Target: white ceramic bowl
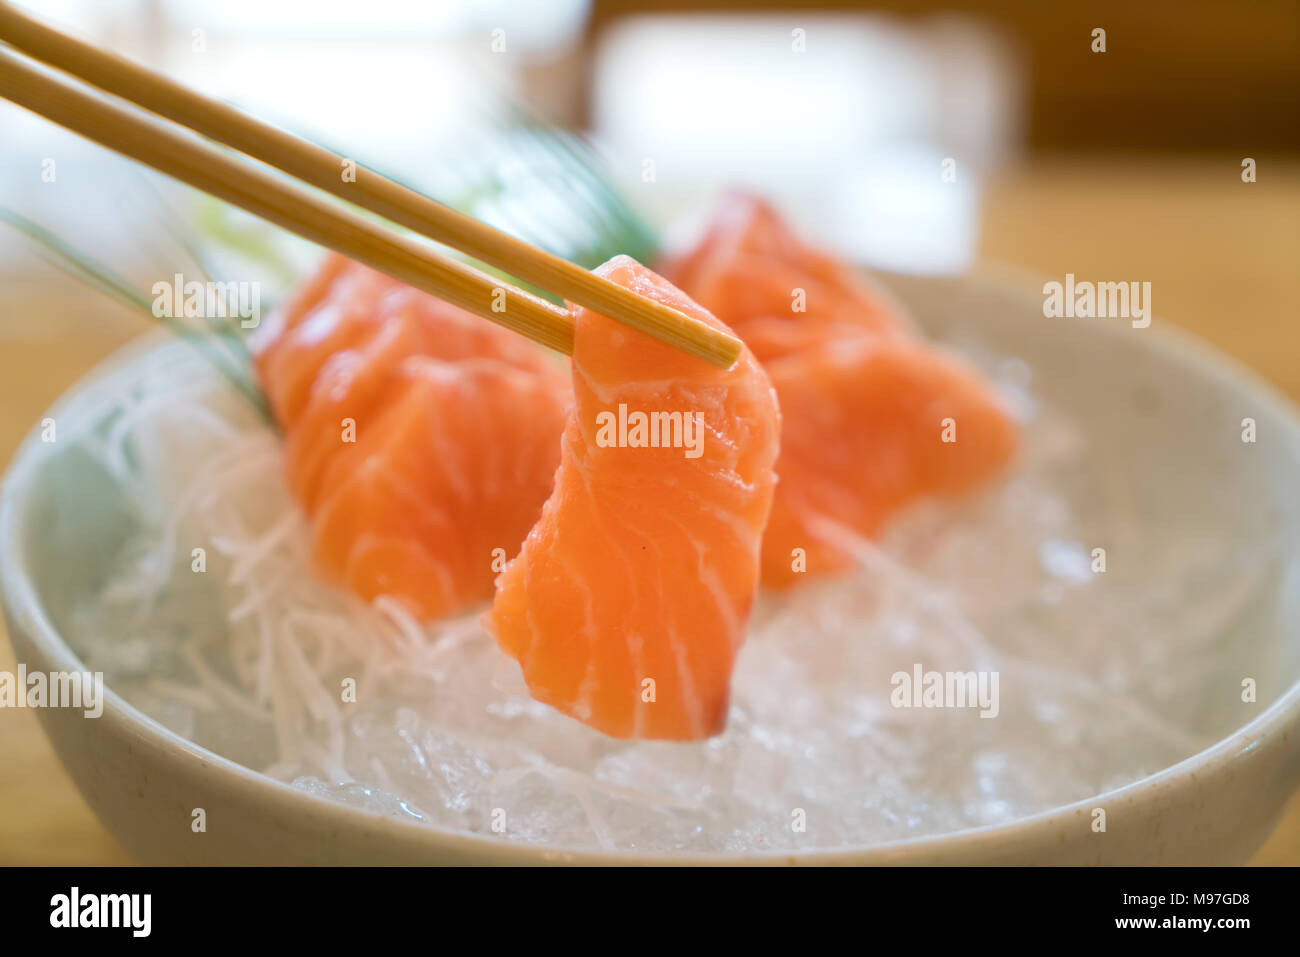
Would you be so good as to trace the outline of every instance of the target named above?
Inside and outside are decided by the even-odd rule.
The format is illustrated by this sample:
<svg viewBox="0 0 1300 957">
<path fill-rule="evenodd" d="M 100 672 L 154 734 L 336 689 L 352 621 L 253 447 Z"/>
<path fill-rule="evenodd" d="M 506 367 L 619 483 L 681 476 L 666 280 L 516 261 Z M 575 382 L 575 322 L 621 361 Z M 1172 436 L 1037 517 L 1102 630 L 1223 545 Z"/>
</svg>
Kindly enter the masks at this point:
<svg viewBox="0 0 1300 957">
<path fill-rule="evenodd" d="M 1242 637 L 1268 664 L 1255 717 L 1215 745 L 1161 772 L 1122 788 L 1008 824 L 877 846 L 801 853 L 706 855 L 616 854 L 549 849 L 389 819 L 313 796 L 239 766 L 177 736 L 108 691 L 102 718 L 88 719 L 76 710 L 41 709 L 40 716 L 55 749 L 90 805 L 131 854 L 148 863 L 579 863 L 1140 864 L 1241 863 L 1265 840 L 1300 781 L 1300 645 L 1295 614 L 1280 613 L 1251 624 Z M 1264 511 L 1282 539 L 1293 572 L 1300 567 L 1300 426 L 1293 408 L 1263 383 L 1211 351 L 1160 326 L 1137 331 L 1121 320 L 1044 319 L 1040 286 L 1023 276 L 1013 281 L 974 277 L 940 281 L 895 278 L 886 283 L 929 331 L 947 337 L 972 328 L 996 352 L 1021 356 L 1036 372 L 1035 388 L 1114 438 L 1113 455 L 1141 447 L 1162 474 L 1131 477 L 1175 487 L 1192 469 L 1203 487 L 1222 489 L 1222 507 Z M 21 449 L 5 482 L 0 525 L 0 572 L 7 623 L 18 660 L 34 671 L 82 669 L 56 627 L 68 595 L 96 580 L 122 531 L 104 491 L 78 472 L 76 455 L 54 453 L 33 435 Z M 131 375 L 133 362 L 157 341 L 125 349 L 76 387 L 71 394 L 93 393 L 114 375 Z M 1244 416 L 1255 418 L 1260 440 L 1246 451 L 1231 448 Z M 207 832 L 191 832 L 191 811 L 206 810 Z M 1106 833 L 1092 831 L 1092 810 L 1107 809 Z M 1281 594 L 1281 609 L 1294 611 L 1300 596 Z M 1294 573 L 1277 587 L 1300 590 Z"/>
</svg>

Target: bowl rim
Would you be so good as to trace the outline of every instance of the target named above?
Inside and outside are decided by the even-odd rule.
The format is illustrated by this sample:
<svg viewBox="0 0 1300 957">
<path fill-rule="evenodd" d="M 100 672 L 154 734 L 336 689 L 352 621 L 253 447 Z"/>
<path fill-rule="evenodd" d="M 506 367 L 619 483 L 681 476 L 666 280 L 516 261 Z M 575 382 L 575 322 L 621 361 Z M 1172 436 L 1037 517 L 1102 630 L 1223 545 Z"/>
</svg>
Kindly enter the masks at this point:
<svg viewBox="0 0 1300 957">
<path fill-rule="evenodd" d="M 249 797 L 258 793 L 287 813 L 310 810 L 336 828 L 361 827 L 430 852 L 458 849 L 523 864 L 657 865 L 838 864 L 871 863 L 863 858 L 896 858 L 900 855 L 976 847 L 988 841 L 1014 842 L 1072 816 L 1170 786 L 1250 752 L 1262 740 L 1293 724 L 1300 731 L 1300 679 L 1299 675 L 1267 708 L 1217 741 L 1178 762 L 1122 786 L 1006 822 L 869 844 L 792 850 L 764 849 L 731 852 L 577 848 L 547 845 L 454 829 L 438 823 L 409 821 L 343 803 L 275 779 L 192 742 L 145 714 L 105 684 L 102 720 L 134 730 L 163 754 L 199 762 L 204 774 L 225 775 Z M 0 485 L 0 596 L 14 626 L 21 629 L 36 650 L 62 670 L 85 671 L 83 663 L 53 625 L 23 560 L 24 499 L 42 458 L 39 419 L 18 447 Z M 1300 408 L 1261 375 L 1188 332 L 1153 320 L 1138 343 L 1241 393 L 1285 424 L 1293 447 L 1300 451 Z M 158 349 L 182 344 L 164 331 L 153 330 L 116 349 L 68 387 L 40 418 L 54 417 L 94 387 L 124 373 L 135 360 Z M 940 281 L 998 286 L 1002 294 L 1028 294 L 1045 279 L 1019 266 L 986 262 L 962 276 L 933 277 Z M 1098 320 L 1089 325 L 1101 335 L 1130 335 L 1128 324 Z M 922 277 L 879 274 L 887 288 L 892 277 L 911 283 Z"/>
</svg>

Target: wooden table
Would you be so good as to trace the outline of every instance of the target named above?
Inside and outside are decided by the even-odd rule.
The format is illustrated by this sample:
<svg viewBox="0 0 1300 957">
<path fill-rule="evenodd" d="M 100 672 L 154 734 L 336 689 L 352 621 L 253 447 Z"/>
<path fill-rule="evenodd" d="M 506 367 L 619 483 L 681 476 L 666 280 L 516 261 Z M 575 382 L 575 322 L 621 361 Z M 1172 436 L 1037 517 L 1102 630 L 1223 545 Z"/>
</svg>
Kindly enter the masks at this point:
<svg viewBox="0 0 1300 957">
<path fill-rule="evenodd" d="M 1042 160 L 1005 173 L 988 187 L 980 253 L 989 259 L 1020 264 L 1048 276 L 1151 281 L 1156 318 L 1183 326 L 1259 371 L 1294 399 L 1300 400 L 1300 326 L 1294 290 L 1300 258 L 1300 164 L 1279 164 L 1260 156 L 1257 184 L 1240 183 L 1238 156 L 1189 163 L 1166 159 L 1117 163 Z M 26 283 L 6 283 L 0 331 L 0 458 L 6 462 L 20 438 L 52 401 L 86 369 L 144 326 L 94 298 L 87 303 L 62 279 L 37 278 Z M 120 864 L 129 860 L 93 816 L 63 771 L 29 710 L 0 710 L 0 864 Z M 1254 859 L 1255 864 L 1300 864 L 1300 803 L 1298 799 L 1279 829 Z M 13 670 L 14 662 L 7 642 L 0 642 L 0 670 Z"/>
</svg>

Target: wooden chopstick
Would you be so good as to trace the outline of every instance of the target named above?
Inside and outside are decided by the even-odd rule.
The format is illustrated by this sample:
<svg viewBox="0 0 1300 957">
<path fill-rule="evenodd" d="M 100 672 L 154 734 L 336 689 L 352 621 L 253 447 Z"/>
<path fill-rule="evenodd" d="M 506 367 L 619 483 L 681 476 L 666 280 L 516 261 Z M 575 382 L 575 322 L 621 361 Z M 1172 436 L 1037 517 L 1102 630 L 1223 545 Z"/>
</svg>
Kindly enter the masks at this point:
<svg viewBox="0 0 1300 957">
<path fill-rule="evenodd" d="M 239 159 L 206 142 L 129 107 L 118 104 L 31 63 L 9 51 L 0 48 L 0 95 L 92 140 L 309 239 L 562 352 L 572 353 L 573 319 L 564 309 L 443 255 L 418 240 L 369 219 L 267 170 Z"/>
<path fill-rule="evenodd" d="M 544 289 L 638 329 L 691 354 L 724 368 L 731 366 L 740 354 L 740 340 L 667 306 L 639 296 L 580 267 L 438 203 L 359 164 L 351 164 L 356 176 L 343 179 L 345 158 L 195 92 L 160 75 L 51 28 L 0 1 L 0 38 L 31 56 L 278 169 L 294 177 Z M 28 107 L 43 112 L 39 105 Z"/>
</svg>

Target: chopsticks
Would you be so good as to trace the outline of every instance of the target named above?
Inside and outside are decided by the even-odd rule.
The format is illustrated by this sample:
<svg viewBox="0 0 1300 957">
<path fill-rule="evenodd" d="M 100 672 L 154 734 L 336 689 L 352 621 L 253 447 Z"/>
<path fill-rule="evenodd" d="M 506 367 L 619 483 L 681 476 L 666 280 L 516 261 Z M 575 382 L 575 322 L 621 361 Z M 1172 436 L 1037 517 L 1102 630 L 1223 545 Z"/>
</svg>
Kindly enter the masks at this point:
<svg viewBox="0 0 1300 957">
<path fill-rule="evenodd" d="M 638 330 L 725 369 L 740 355 L 740 341 L 696 319 L 635 294 L 580 267 L 464 215 L 330 151 L 271 126 L 114 55 L 59 32 L 0 2 L 0 40 L 48 65 L 275 168 L 298 180 Z M 572 353 L 573 321 L 565 310 L 428 247 L 424 244 L 257 166 L 242 161 L 193 136 L 0 50 L 0 95 L 86 137 L 311 240 L 560 351 Z M 345 167 L 356 173 L 344 179 Z"/>
</svg>

